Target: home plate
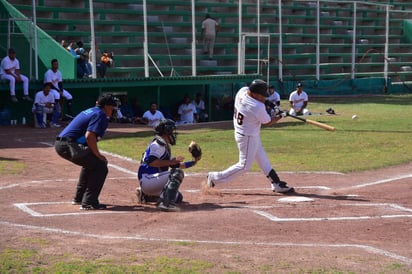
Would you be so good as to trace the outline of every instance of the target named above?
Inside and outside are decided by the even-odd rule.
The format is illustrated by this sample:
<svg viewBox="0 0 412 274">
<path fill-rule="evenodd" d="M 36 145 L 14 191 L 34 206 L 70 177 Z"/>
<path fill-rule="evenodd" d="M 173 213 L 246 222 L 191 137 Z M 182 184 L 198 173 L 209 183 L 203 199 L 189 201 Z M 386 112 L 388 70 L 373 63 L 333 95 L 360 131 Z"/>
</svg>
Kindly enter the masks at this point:
<svg viewBox="0 0 412 274">
<path fill-rule="evenodd" d="M 310 198 L 304 197 L 299 197 L 293 196 L 295 197 L 286 197 L 278 199 L 279 202 L 305 202 L 311 201 L 315 200 Z"/>
</svg>

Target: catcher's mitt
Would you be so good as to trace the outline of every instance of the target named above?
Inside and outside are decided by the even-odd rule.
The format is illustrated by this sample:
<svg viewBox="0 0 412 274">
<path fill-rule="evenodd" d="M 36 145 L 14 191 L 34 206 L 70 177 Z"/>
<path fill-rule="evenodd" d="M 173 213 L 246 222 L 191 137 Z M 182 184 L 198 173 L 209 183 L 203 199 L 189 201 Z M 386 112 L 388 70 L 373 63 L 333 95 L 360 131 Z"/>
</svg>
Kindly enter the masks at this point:
<svg viewBox="0 0 412 274">
<path fill-rule="evenodd" d="M 189 145 L 188 149 L 192 156 L 195 161 L 199 161 L 200 160 L 202 155 L 202 151 L 200 147 L 195 141 L 191 141 L 191 143 Z"/>
</svg>

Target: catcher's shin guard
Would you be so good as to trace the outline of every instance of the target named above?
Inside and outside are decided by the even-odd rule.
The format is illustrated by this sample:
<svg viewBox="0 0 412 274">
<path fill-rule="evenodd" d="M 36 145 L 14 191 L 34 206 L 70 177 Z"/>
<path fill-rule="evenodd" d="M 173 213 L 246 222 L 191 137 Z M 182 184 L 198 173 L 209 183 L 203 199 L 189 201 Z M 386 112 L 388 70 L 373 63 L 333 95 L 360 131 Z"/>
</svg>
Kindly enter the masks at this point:
<svg viewBox="0 0 412 274">
<path fill-rule="evenodd" d="M 175 168 L 171 170 L 168 181 L 164 187 L 163 192 L 163 202 L 167 207 L 171 204 L 175 204 L 178 197 L 178 190 L 182 182 L 184 177 L 184 173 L 182 169 L 178 168 Z"/>
</svg>

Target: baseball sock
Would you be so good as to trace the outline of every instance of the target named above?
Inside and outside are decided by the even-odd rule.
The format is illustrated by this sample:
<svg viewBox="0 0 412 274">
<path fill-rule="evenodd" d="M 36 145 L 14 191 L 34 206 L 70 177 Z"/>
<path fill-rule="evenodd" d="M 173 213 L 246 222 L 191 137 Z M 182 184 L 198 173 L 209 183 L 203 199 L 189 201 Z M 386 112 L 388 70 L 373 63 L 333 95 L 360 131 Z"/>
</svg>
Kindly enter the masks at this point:
<svg viewBox="0 0 412 274">
<path fill-rule="evenodd" d="M 274 169 L 272 169 L 267 176 L 267 178 L 268 178 L 274 183 L 275 183 L 279 184 L 280 180 L 280 179 Z"/>
</svg>

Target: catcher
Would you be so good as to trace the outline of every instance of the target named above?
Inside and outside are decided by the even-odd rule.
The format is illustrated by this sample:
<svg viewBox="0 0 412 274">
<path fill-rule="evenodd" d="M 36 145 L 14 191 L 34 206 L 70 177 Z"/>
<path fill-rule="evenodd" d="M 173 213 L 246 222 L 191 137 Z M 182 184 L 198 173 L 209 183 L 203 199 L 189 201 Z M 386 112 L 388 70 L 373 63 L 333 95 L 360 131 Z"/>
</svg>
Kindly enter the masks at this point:
<svg viewBox="0 0 412 274">
<path fill-rule="evenodd" d="M 182 169 L 189 168 L 195 165 L 201 158 L 202 153 L 200 148 L 193 140 L 189 146 L 189 151 L 192 155 L 193 160 L 184 162 L 184 157 L 180 156 L 172 157 L 171 152 L 170 145 L 175 145 L 177 136 L 175 122 L 169 119 L 165 119 L 160 121 L 158 125 L 154 128 L 156 136 L 146 149 L 143 155 L 140 166 L 138 170 L 138 178 L 140 187 L 136 188 L 136 194 L 138 199 L 138 203 L 145 203 L 157 198 L 158 208 L 163 211 L 179 211 L 180 209 L 176 204 L 182 202 L 183 196 L 179 189 L 184 177 L 184 173 Z"/>
</svg>

